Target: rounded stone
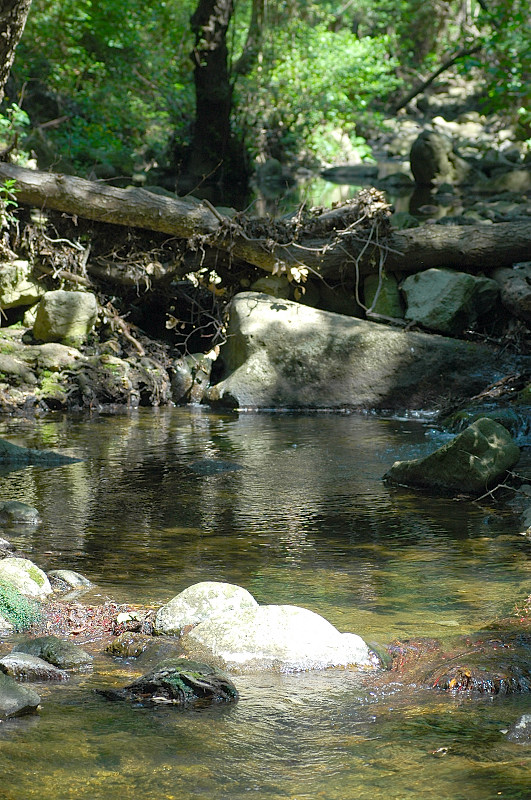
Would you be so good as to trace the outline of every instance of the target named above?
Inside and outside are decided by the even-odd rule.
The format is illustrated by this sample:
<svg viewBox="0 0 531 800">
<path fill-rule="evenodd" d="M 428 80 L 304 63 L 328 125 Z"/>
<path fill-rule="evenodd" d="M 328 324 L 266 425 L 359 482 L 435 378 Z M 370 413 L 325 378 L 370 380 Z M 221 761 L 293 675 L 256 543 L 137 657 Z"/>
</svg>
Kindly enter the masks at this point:
<svg viewBox="0 0 531 800">
<path fill-rule="evenodd" d="M 190 586 L 159 609 L 155 618 L 154 631 L 160 634 L 180 634 L 186 627 L 197 624 L 209 618 L 224 615 L 230 616 L 244 609 L 252 609 L 258 606 L 257 602 L 249 592 L 241 587 L 223 582 L 207 581 Z"/>
</svg>

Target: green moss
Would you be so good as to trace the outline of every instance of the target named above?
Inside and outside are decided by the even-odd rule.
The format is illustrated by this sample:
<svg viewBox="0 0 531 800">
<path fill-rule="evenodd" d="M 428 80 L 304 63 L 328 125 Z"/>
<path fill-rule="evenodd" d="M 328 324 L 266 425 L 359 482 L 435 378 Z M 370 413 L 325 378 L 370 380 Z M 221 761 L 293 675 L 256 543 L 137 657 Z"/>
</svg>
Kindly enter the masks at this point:
<svg viewBox="0 0 531 800">
<path fill-rule="evenodd" d="M 28 573 L 31 579 L 40 587 L 42 587 L 45 581 L 44 577 L 38 569 L 38 568 L 33 565 L 28 569 Z"/>
<path fill-rule="evenodd" d="M 31 625 L 39 621 L 43 617 L 38 604 L 29 600 L 20 593 L 17 589 L 7 582 L 0 580 L 0 614 L 5 620 L 13 625 L 16 631 L 23 631 L 29 629 Z"/>
</svg>

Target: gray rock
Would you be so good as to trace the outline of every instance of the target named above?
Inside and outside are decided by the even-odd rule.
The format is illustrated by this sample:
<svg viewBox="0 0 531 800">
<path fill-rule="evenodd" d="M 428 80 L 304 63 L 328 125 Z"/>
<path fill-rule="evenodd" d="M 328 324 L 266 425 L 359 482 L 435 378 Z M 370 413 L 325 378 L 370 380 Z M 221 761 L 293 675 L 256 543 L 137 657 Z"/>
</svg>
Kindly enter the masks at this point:
<svg viewBox="0 0 531 800">
<path fill-rule="evenodd" d="M 470 171 L 470 166 L 453 152 L 451 140 L 443 134 L 432 131 L 426 130 L 420 134 L 411 147 L 410 156 L 411 169 L 416 183 L 422 185 L 430 185 L 436 182 L 453 184 L 462 182 Z"/>
<path fill-rule="evenodd" d="M 292 672 L 337 667 L 352 667 L 375 668 L 377 661 L 361 637 L 351 633 L 341 633 L 324 618 L 307 609 L 289 605 L 268 605 L 243 608 L 237 611 L 208 618 L 183 636 L 181 642 L 184 649 L 191 657 L 207 661 L 225 669 L 243 672 L 268 671 Z"/>
<path fill-rule="evenodd" d="M 523 714 L 517 722 L 512 725 L 508 731 L 507 738 L 510 741 L 527 744 L 531 742 L 531 714 Z"/>
<path fill-rule="evenodd" d="M 190 586 L 159 609 L 155 617 L 154 632 L 162 634 L 180 634 L 185 627 L 195 625 L 206 619 L 224 614 L 235 614 L 243 609 L 254 608 L 258 606 L 257 602 L 249 592 L 241 587 L 223 582 L 207 581 Z"/>
<path fill-rule="evenodd" d="M 31 524 L 38 524 L 40 520 L 39 513 L 37 509 L 23 502 L 13 500 L 9 501 L 0 502 L 0 522 Z"/>
<path fill-rule="evenodd" d="M 10 383 L 17 385 L 25 384 L 34 385 L 38 382 L 34 373 L 28 365 L 14 355 L 0 353 L 0 372 L 8 379 Z"/>
<path fill-rule="evenodd" d="M 57 570 L 52 570 L 47 573 L 54 592 L 61 592 L 68 591 L 72 589 L 88 589 L 93 586 L 92 582 L 79 573 L 66 569 L 61 569 Z"/>
<path fill-rule="evenodd" d="M 50 583 L 45 573 L 31 561 L 25 558 L 7 557 L 0 560 L 0 579 L 10 584 L 16 588 L 18 592 L 27 597 L 38 600 L 44 600 L 52 591 Z"/>
<path fill-rule="evenodd" d="M 225 366 L 225 378 L 207 391 L 206 398 L 209 402 L 231 407 L 264 408 L 436 408 L 441 397 L 450 394 L 467 397 L 474 394 L 513 369 L 488 347 L 423 333 L 398 331 L 375 323 L 311 308 L 294 302 L 275 300 L 262 294 L 240 293 L 231 302 L 227 341 L 220 354 Z"/>
<path fill-rule="evenodd" d="M 432 268 L 407 277 L 401 285 L 407 303 L 405 318 L 414 321 L 431 330 L 452 335 L 458 335 L 475 323 L 477 318 L 492 308 L 498 295 L 498 284 L 493 280 L 452 270 Z"/>
<path fill-rule="evenodd" d="M 83 343 L 94 326 L 98 313 L 98 304 L 94 294 L 86 292 L 70 292 L 62 290 L 46 292 L 39 304 L 33 329 L 35 339 L 47 342 L 60 342 L 64 344 L 77 345 Z"/>
<path fill-rule="evenodd" d="M 428 488 L 447 493 L 476 493 L 485 491 L 519 461 L 520 449 L 513 441 L 506 428 L 491 419 L 481 418 L 468 427 L 451 441 L 426 457 L 412 460 L 395 462 L 384 478 L 393 483 L 411 486 Z"/>
<path fill-rule="evenodd" d="M 45 292 L 43 284 L 34 278 L 28 261 L 16 260 L 12 262 L 0 263 L 0 308 L 11 308 L 21 306 L 31 306 L 41 298 Z"/>
<path fill-rule="evenodd" d="M 41 700 L 38 694 L 29 688 L 21 686 L 12 678 L 0 671 L 0 718 L 8 718 L 36 712 Z"/>
<path fill-rule="evenodd" d="M 492 278 L 499 284 L 500 288 L 501 302 L 509 312 L 529 325 L 531 322 L 531 262 L 522 262 L 524 263 L 514 265 L 513 268 L 501 268 L 492 272 Z"/>
<path fill-rule="evenodd" d="M 65 681 L 69 678 L 68 673 L 58 668 L 46 661 L 38 657 L 25 653 L 19 653 L 13 652 L 1 658 L 0 659 L 0 670 L 4 673 L 14 678 L 19 681 L 27 681 L 31 682 L 40 681 Z"/>
<path fill-rule="evenodd" d="M 73 669 L 75 670 L 84 669 L 91 666 L 93 661 L 92 656 L 87 653 L 79 646 L 67 641 L 64 641 L 54 636 L 42 636 L 22 642 L 17 645 L 13 648 L 13 652 L 19 653 L 27 653 L 39 657 L 61 669 Z"/>
<path fill-rule="evenodd" d="M 144 705 L 173 705 L 183 707 L 204 707 L 214 703 L 236 701 L 238 697 L 238 692 L 228 676 L 215 667 L 186 659 L 169 659 L 158 664 L 152 671 L 120 690 L 98 690 L 98 693 L 111 700 L 127 700 Z"/>
</svg>

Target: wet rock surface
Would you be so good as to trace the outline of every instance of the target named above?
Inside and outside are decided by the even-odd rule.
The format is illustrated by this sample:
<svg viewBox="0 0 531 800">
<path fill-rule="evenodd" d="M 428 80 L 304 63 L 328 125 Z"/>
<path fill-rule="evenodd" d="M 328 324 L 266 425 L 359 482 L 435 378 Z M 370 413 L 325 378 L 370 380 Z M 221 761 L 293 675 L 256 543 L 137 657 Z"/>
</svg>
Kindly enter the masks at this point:
<svg viewBox="0 0 531 800">
<path fill-rule="evenodd" d="M 513 617 L 502 620 L 469 637 L 458 637 L 448 646 L 443 647 L 440 641 L 433 639 L 418 639 L 393 642 L 387 649 L 391 659 L 390 673 L 386 674 L 408 685 L 422 686 L 458 694 L 463 693 L 475 695 L 500 696 L 531 691 L 531 618 L 526 617 Z"/>
</svg>

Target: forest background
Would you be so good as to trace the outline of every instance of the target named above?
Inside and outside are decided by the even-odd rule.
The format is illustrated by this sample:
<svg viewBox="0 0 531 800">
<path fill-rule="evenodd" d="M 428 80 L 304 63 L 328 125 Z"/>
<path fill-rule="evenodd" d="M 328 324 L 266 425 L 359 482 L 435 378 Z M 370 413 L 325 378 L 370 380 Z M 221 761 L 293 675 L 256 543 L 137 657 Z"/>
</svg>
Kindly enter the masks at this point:
<svg viewBox="0 0 531 800">
<path fill-rule="evenodd" d="M 4 148 L 11 147 L 21 165 L 35 158 L 39 168 L 118 182 L 161 185 L 170 190 L 189 191 L 206 182 L 244 184 L 259 164 L 273 158 L 294 168 L 334 163 L 341 149 L 341 138 L 346 135 L 363 160 L 372 157 L 368 141 L 422 84 L 447 64 L 470 80 L 470 91 L 483 113 L 496 112 L 515 127 L 523 141 L 531 137 L 529 7 L 526 0 L 381 0 L 318 0 L 169 0 L 157 4 L 128 0 L 33 0 L 7 85 L 0 118 L 0 132 Z M 27 2 L 5 4 L 28 8 Z"/>
</svg>

